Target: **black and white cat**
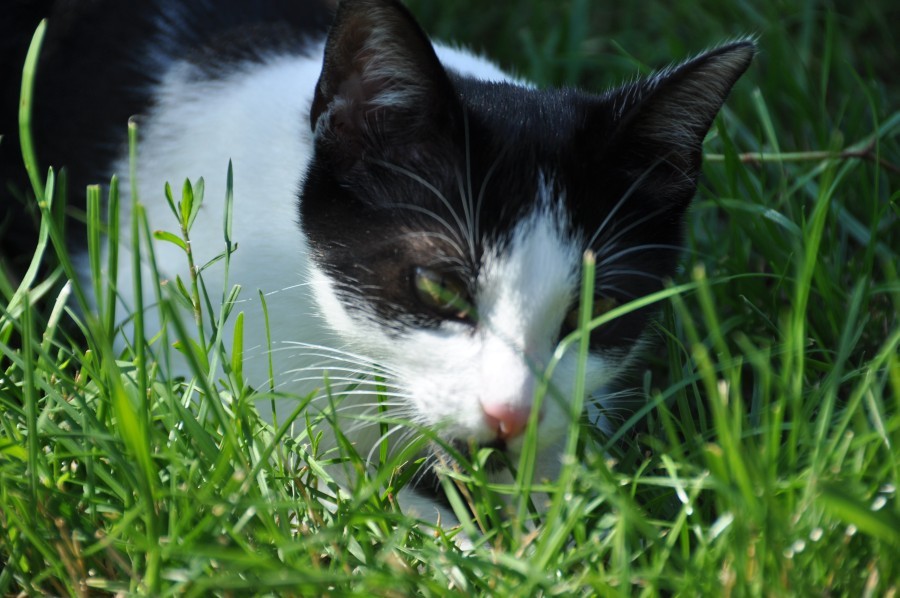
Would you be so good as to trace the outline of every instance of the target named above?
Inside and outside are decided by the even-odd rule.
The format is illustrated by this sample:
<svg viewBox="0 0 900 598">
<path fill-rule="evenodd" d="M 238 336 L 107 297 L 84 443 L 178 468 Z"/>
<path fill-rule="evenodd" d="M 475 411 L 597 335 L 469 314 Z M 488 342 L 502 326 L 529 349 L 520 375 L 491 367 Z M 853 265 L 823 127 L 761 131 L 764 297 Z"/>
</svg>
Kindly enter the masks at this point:
<svg viewBox="0 0 900 598">
<path fill-rule="evenodd" d="M 55 2 L 40 67 L 34 119 L 44 165 L 68 165 L 75 190 L 128 172 L 123 132 L 127 117 L 139 114 L 140 136 L 137 182 L 153 228 L 177 228 L 163 195 L 164 182 L 205 177 L 206 199 L 191 235 L 195 261 L 202 264 L 221 251 L 227 161 L 234 163 L 234 238 L 240 246 L 232 258 L 229 283 L 242 284 L 247 378 L 261 388 L 269 379 L 266 332 L 257 289 L 267 296 L 277 391 L 299 396 L 322 391 L 324 371 L 336 389 L 349 388 L 338 420 L 364 457 L 375 447 L 384 430 L 358 419 L 383 407 L 461 447 L 488 445 L 515 455 L 520 451 L 537 384 L 559 341 L 576 322 L 583 253 L 591 249 L 597 258 L 595 313 L 660 289 L 676 267 L 685 212 L 696 189 L 702 142 L 730 89 L 751 62 L 755 49 L 751 41 L 732 42 L 678 66 L 599 95 L 572 90 L 540 90 L 513 79 L 485 59 L 429 40 L 404 7 L 394 0 L 344 0 L 335 11 L 316 0 Z M 632 311 L 593 332 L 584 389 L 602 407 L 605 389 L 634 358 L 652 309 Z M 537 479 L 555 476 L 570 415 L 566 403 L 545 399 L 539 414 Z M 553 370 L 554 396 L 572 398 L 576 387 L 577 357 L 566 353 Z M 159 244 L 156 258 L 166 276 L 188 278 L 185 255 L 174 245 Z M 400 496 L 405 509 L 431 519 L 440 506 L 424 493 Z M 207 289 L 225 285 L 221 266 L 203 272 Z M 387 433 L 403 440 L 415 432 L 398 426 Z M 118 280 L 132 280 L 126 257 Z M 124 304 L 135 304 L 124 284 Z"/>
</svg>

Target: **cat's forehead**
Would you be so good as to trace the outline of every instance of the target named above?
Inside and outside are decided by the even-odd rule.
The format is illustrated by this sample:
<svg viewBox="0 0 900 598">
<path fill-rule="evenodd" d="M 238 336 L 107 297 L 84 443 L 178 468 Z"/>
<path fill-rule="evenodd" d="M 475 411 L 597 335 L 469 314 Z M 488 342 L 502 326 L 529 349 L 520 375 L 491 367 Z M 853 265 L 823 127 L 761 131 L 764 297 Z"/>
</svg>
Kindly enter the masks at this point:
<svg viewBox="0 0 900 598">
<path fill-rule="evenodd" d="M 530 277 L 558 287 L 567 281 L 580 262 L 584 243 L 584 234 L 567 202 L 566 189 L 556 181 L 552 170 L 544 170 L 536 163 L 533 171 L 518 172 L 497 159 L 495 171 L 475 180 L 479 184 L 470 190 L 465 188 L 465 182 L 456 178 L 457 192 L 449 185 L 446 194 L 430 193 L 430 209 L 422 211 L 406 205 L 399 210 L 405 226 L 405 233 L 393 237 L 393 241 L 403 244 L 406 257 L 431 265 L 458 265 L 465 269 L 474 293 L 495 295 L 507 280 L 521 282 Z"/>
<path fill-rule="evenodd" d="M 585 119 L 585 111 L 601 102 L 601 98 L 571 88 L 555 89 L 540 89 L 505 81 L 487 81 L 479 79 L 459 77 L 454 79 L 454 85 L 467 112 L 477 122 L 490 129 L 492 134 L 514 139 L 521 144 L 538 144 L 546 146 L 558 141 L 565 141 L 580 128 Z"/>
<path fill-rule="evenodd" d="M 572 235 L 567 214 L 551 185 L 542 180 L 534 210 L 516 224 L 506 242 L 489 245 L 485 249 L 478 275 L 477 298 L 479 310 L 484 322 L 493 332 L 527 345 L 555 338 L 560 318 L 575 297 L 580 269 L 582 243 L 580 237 Z"/>
<path fill-rule="evenodd" d="M 603 117 L 609 108 L 604 98 L 569 89 L 541 90 L 507 83 L 460 79 L 456 83 L 464 108 L 464 117 L 453 136 L 453 168 L 446 170 L 443 180 L 449 197 L 460 202 L 473 201 L 482 236 L 502 242 L 516 229 L 535 214 L 550 208 L 567 217 L 554 219 L 562 235 L 590 237 L 625 193 L 633 196 L 618 209 L 621 214 L 642 209 L 643 194 L 631 188 L 623 173 L 611 167 L 604 152 L 612 132 Z M 469 185 L 468 193 L 454 193 L 461 180 Z"/>
<path fill-rule="evenodd" d="M 501 279 L 507 277 L 518 280 L 525 276 L 533 276 L 537 272 L 559 272 L 561 276 L 567 276 L 578 259 L 582 240 L 580 234 L 573 232 L 570 215 L 565 206 L 565 193 L 556 188 L 551 178 L 543 172 L 538 172 L 531 209 L 521 213 L 503 237 L 487 241 L 483 251 L 481 268 L 485 277 Z M 553 282 L 562 282 L 562 278 Z"/>
</svg>

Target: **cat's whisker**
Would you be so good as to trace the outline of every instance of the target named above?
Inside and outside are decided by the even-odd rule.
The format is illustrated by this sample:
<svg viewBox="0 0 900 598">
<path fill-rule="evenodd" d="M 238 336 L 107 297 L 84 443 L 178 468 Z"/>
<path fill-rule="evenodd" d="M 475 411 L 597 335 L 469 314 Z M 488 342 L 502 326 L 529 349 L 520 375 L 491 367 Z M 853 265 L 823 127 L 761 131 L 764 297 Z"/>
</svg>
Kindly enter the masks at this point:
<svg viewBox="0 0 900 598">
<path fill-rule="evenodd" d="M 311 286 L 311 282 L 303 282 L 286 286 L 281 288 L 264 291 L 263 296 L 267 298 L 278 295 L 278 294 L 304 288 Z M 253 304 L 259 302 L 258 294 L 253 294 L 248 296 L 240 297 L 230 302 L 230 305 L 234 305 Z M 308 312 L 308 315 L 313 316 L 319 316 L 318 312 Z"/>
<path fill-rule="evenodd" d="M 383 402 L 359 403 L 355 403 L 352 405 L 341 407 L 340 410 L 361 409 L 369 409 L 373 408 L 380 409 L 389 409 L 389 412 L 392 417 L 397 416 L 402 410 L 411 411 L 406 404 L 402 402 L 395 402 L 385 401 Z M 407 395 L 399 396 L 399 398 L 406 399 L 411 398 Z"/>
<path fill-rule="evenodd" d="M 501 149 L 494 158 L 481 183 L 475 207 L 475 230 L 476 238 L 480 238 L 480 217 L 483 205 L 484 196 L 488 185 L 494 174 L 501 163 L 503 158 L 511 145 L 507 143 Z"/>
<path fill-rule="evenodd" d="M 411 478 L 409 482 L 409 486 L 414 488 L 423 482 L 426 475 L 442 462 L 442 458 L 437 451 L 431 451 L 418 467 L 417 471 Z"/>
<path fill-rule="evenodd" d="M 626 226 L 622 227 L 621 223 L 617 223 L 608 231 L 611 235 L 608 239 L 604 239 L 604 241 L 600 248 L 596 251 L 596 255 L 601 256 L 609 250 L 609 247 L 613 246 L 617 242 L 629 232 L 647 222 L 669 211 L 670 206 L 664 205 L 646 214 L 639 218 L 635 219 Z M 592 246 L 589 243 L 588 247 Z"/>
<path fill-rule="evenodd" d="M 372 458 L 374 454 L 380 450 L 383 443 L 387 442 L 390 437 L 396 433 L 406 430 L 408 429 L 401 424 L 396 424 L 387 431 L 378 437 L 367 455 L 366 460 L 367 463 L 373 463 Z M 397 446 L 401 445 L 403 438 L 402 434 L 401 437 L 398 441 Z"/>
<path fill-rule="evenodd" d="M 661 282 L 665 280 L 665 277 L 659 275 L 636 269 L 622 268 L 606 270 L 598 279 L 599 282 L 605 279 L 612 279 L 614 280 L 621 277 L 638 277 L 651 279 L 657 282 Z"/>
<path fill-rule="evenodd" d="M 262 296 L 269 297 L 275 295 L 279 293 L 305 287 L 311 284 L 308 282 L 301 282 L 276 289 L 264 292 Z"/>
<path fill-rule="evenodd" d="M 680 246 L 669 244 L 642 244 L 623 249 L 609 256 L 605 256 L 600 260 L 596 261 L 598 270 L 602 270 L 602 268 L 610 263 L 615 261 L 626 255 L 635 253 L 661 249 L 668 250 L 680 251 Z"/>
<path fill-rule="evenodd" d="M 320 389 L 319 394 L 314 397 L 310 402 L 311 403 L 325 399 L 335 400 L 335 404 L 343 403 L 350 397 L 374 397 L 381 396 L 387 399 L 399 399 L 406 401 L 410 399 L 410 394 L 402 392 L 387 392 L 382 394 L 373 392 L 368 390 L 354 389 Z M 398 406 L 402 407 L 403 403 L 394 403 L 389 400 L 385 400 L 383 406 Z M 348 409 L 356 409 L 357 405 L 353 402 L 344 406 Z"/>
<path fill-rule="evenodd" d="M 321 380 L 323 376 L 328 375 L 330 379 L 344 379 L 348 380 L 352 379 L 359 383 L 369 380 L 373 384 L 381 383 L 388 386 L 392 385 L 395 377 L 383 371 L 370 369 L 364 364 L 357 364 L 338 361 L 323 362 L 311 363 L 293 368 L 282 370 L 279 374 L 280 379 L 290 375 L 294 376 L 313 372 Z"/>
<path fill-rule="evenodd" d="M 631 300 L 639 298 L 641 295 L 632 291 L 623 288 L 619 286 L 598 280 L 596 286 L 598 294 L 608 294 L 613 293 L 624 298 Z"/>
<path fill-rule="evenodd" d="M 441 191 L 423 177 L 416 173 L 408 169 L 392 163 L 382 160 L 374 160 L 374 162 L 384 167 L 404 175 L 423 186 L 438 199 L 445 206 L 458 227 L 457 230 L 462 232 L 467 230 L 463 221 L 454 207 Z M 470 241 L 469 245 L 471 253 L 474 257 L 474 244 L 471 243 L 471 239 L 465 239 Z"/>
<path fill-rule="evenodd" d="M 624 389 L 619 391 L 607 393 L 601 396 L 595 396 L 589 397 L 587 405 L 589 420 L 593 426 L 605 420 L 610 424 L 624 424 L 634 412 L 634 405 L 644 401 L 643 393 L 630 389 Z M 604 432 L 612 432 L 608 425 Z"/>
<path fill-rule="evenodd" d="M 314 357 L 320 359 L 328 359 L 325 361 L 318 361 L 282 371 L 285 374 L 298 373 L 307 371 L 326 372 L 335 372 L 357 376 L 361 378 L 384 379 L 386 380 L 393 377 L 393 373 L 389 371 L 368 364 L 336 359 L 316 354 L 291 354 L 295 358 L 303 357 L 309 359 Z"/>
<path fill-rule="evenodd" d="M 393 373 L 386 368 L 380 367 L 376 364 L 369 362 L 359 361 L 349 357 L 343 357 L 337 354 L 324 354 L 312 351 L 299 351 L 295 348 L 291 348 L 284 351 L 277 351 L 283 356 L 284 353 L 288 353 L 288 357 L 293 361 L 303 363 L 303 367 L 314 367 L 322 369 L 331 367 L 336 368 L 340 367 L 374 375 L 389 375 Z"/>
<path fill-rule="evenodd" d="M 598 403 L 610 403 L 614 404 L 623 402 L 625 400 L 643 400 L 643 392 L 630 388 L 620 389 L 620 390 L 604 392 L 602 395 L 592 395 L 587 399 L 591 402 Z"/>
<path fill-rule="evenodd" d="M 337 353 L 333 354 L 321 353 L 314 349 L 306 350 L 299 349 L 294 346 L 285 351 L 278 351 L 283 357 L 283 353 L 287 352 L 292 360 L 299 361 L 302 357 L 304 367 L 325 367 L 330 366 L 339 367 L 377 374 L 385 375 L 393 373 L 389 369 L 382 367 L 375 363 L 358 360 L 350 356 L 343 356 Z"/>
<path fill-rule="evenodd" d="M 283 341 L 283 345 L 296 349 L 309 349 L 310 353 L 302 353 L 303 355 L 312 356 L 316 356 L 327 359 L 334 359 L 342 361 L 346 363 L 354 363 L 372 368 L 374 372 L 400 373 L 399 369 L 384 365 L 377 361 L 362 355 L 347 350 L 339 347 L 330 347 L 322 345 L 299 342 L 300 341 Z"/>
<path fill-rule="evenodd" d="M 403 423 L 398 423 L 394 418 L 380 417 L 378 410 L 372 410 L 363 413 L 345 414 L 337 414 L 341 421 L 342 431 L 349 436 L 359 436 L 363 435 L 370 437 L 384 429 L 386 426 L 396 429 L 405 429 L 407 426 Z M 397 441 L 399 446 L 399 439 L 404 437 L 401 435 Z M 366 444 L 370 443 L 367 439 Z"/>
<path fill-rule="evenodd" d="M 593 234 L 585 245 L 585 247 L 592 247 L 600 235 L 605 232 L 607 226 L 618 212 L 640 187 L 640 183 L 647 174 L 645 171 L 638 179 L 634 181 L 618 200 L 614 206 L 601 222 Z"/>
<path fill-rule="evenodd" d="M 395 431 L 400 430 L 405 430 L 398 439 L 396 446 L 400 446 L 401 442 L 405 442 L 410 436 L 410 428 L 404 423 L 396 423 L 395 419 L 404 419 L 402 416 L 392 415 L 390 419 L 383 417 L 379 417 L 379 411 L 371 409 L 365 413 L 358 413 L 351 417 L 341 415 L 350 423 L 347 430 L 347 434 L 355 434 L 372 428 L 376 426 L 380 427 L 385 423 L 389 423 L 394 427 L 390 428 Z"/>
<path fill-rule="evenodd" d="M 469 250 L 467 254 L 469 260 L 474 264 L 476 259 L 475 248 L 476 248 L 474 232 L 474 221 L 472 211 L 472 203 L 466 189 L 465 182 L 459 170 L 455 168 L 455 175 L 457 186 L 457 194 L 462 210 L 465 223 L 465 228 L 461 231 L 466 238 Z"/>
<path fill-rule="evenodd" d="M 456 247 L 461 247 L 466 244 L 466 239 L 460 237 L 460 230 L 451 225 L 446 219 L 439 214 L 431 210 L 415 204 L 396 204 L 394 207 L 399 210 L 406 210 L 419 213 L 432 218 L 453 236 L 457 239 Z M 460 252 L 464 254 L 467 252 Z"/>
<path fill-rule="evenodd" d="M 458 176 L 459 193 L 461 194 L 461 203 L 463 207 L 464 214 L 466 221 L 465 235 L 467 239 L 467 245 L 469 249 L 468 256 L 471 264 L 477 263 L 476 246 L 474 227 L 474 220 L 471 214 L 471 202 L 465 194 L 465 189 L 461 180 Z"/>
<path fill-rule="evenodd" d="M 473 266 L 476 262 L 476 241 L 478 232 L 477 227 L 477 217 L 475 211 L 472 182 L 472 169 L 471 150 L 470 127 L 468 112 L 464 110 L 463 113 L 465 156 L 465 175 L 466 179 L 465 184 L 461 180 L 459 181 L 460 193 L 467 222 L 467 232 L 469 239 L 469 245 L 471 252 L 469 257 Z M 459 178 L 459 174 L 457 170 L 457 178 Z"/>
<path fill-rule="evenodd" d="M 453 239 L 446 234 L 430 231 L 408 231 L 397 237 L 401 239 L 432 238 L 445 243 L 459 255 L 465 255 L 463 248 L 456 239 Z M 439 255 L 438 258 L 446 262 L 455 262 L 464 263 L 460 258 L 455 256 Z"/>
<path fill-rule="evenodd" d="M 381 396 L 408 396 L 408 394 L 401 392 L 404 386 L 395 384 L 383 384 L 375 382 L 355 379 L 347 377 L 326 377 L 320 376 L 294 377 L 285 379 L 284 383 L 288 383 L 292 384 L 310 382 L 319 382 L 320 387 L 325 385 L 326 379 L 329 388 L 335 393 L 344 394 L 348 394 L 350 390 L 356 390 L 370 394 Z"/>
<path fill-rule="evenodd" d="M 294 368 L 287 369 L 282 372 L 284 374 L 295 374 L 305 372 L 316 372 L 321 375 L 327 372 L 345 374 L 351 375 L 356 377 L 360 380 L 367 379 L 377 380 L 382 379 L 386 380 L 392 377 L 384 371 L 370 368 L 367 364 L 357 364 L 350 362 L 334 360 L 312 363 Z M 304 357 L 312 357 L 308 355 Z"/>
</svg>

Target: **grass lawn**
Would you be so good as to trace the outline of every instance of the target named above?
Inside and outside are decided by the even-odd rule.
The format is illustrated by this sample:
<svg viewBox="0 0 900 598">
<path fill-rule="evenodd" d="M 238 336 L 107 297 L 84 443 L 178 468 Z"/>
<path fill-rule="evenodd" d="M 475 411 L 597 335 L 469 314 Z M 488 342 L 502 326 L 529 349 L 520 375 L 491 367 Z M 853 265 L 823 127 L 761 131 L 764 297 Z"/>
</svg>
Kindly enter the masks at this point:
<svg viewBox="0 0 900 598">
<path fill-rule="evenodd" d="M 634 410 L 614 413 L 619 424 L 611 438 L 572 425 L 571 453 L 558 483 L 532 486 L 551 493 L 551 509 L 535 521 L 524 488 L 480 485 L 479 453 L 470 471 L 447 475 L 446 487 L 476 548 L 463 554 L 448 534 L 406 518 L 393 499 L 410 474 L 400 457 L 381 456 L 384 465 L 333 505 L 321 493 L 333 484 L 322 465 L 340 459 L 361 470 L 359 456 L 319 452 L 315 432 L 294 438 L 260 420 L 254 404 L 273 398 L 268 389 L 250 389 L 243 383 L 241 342 L 223 346 L 214 335 L 189 350 L 183 341 L 194 324 L 173 318 L 164 336 L 142 339 L 140 315 L 128 348 L 117 355 L 110 285 L 98 277 L 91 283 L 102 304 L 95 313 L 84 313 L 84 288 L 61 284 L 72 270 L 53 217 L 66 196 L 58 172 L 37 184 L 45 215 L 38 254 L 59 265 L 15 281 L 0 276 L 0 594 L 365 595 L 895 595 L 900 589 L 900 101 L 900 6 L 890 0 L 690 3 L 609 3 L 549 0 L 409 2 L 434 36 L 464 42 L 539 85 L 580 85 L 596 91 L 742 34 L 757 34 L 761 54 L 735 89 L 707 142 L 704 175 L 690 216 L 684 268 L 660 299 L 663 310 L 645 361 L 628 379 Z M 159 293 L 163 311 L 188 301 L 220 327 L 242 327 L 239 309 L 222 308 L 223 293 L 184 281 L 184 288 Z M 196 375 L 188 381 L 164 381 L 157 371 L 177 350 L 187 352 Z M 89 193 L 88 237 L 97 250 L 103 202 L 98 188 Z M 202 191 L 171 181 L 187 217 Z M 511 508 L 502 513 L 493 508 L 501 494 L 511 495 Z M 149 237 L 137 210 L 133 236 Z"/>
</svg>

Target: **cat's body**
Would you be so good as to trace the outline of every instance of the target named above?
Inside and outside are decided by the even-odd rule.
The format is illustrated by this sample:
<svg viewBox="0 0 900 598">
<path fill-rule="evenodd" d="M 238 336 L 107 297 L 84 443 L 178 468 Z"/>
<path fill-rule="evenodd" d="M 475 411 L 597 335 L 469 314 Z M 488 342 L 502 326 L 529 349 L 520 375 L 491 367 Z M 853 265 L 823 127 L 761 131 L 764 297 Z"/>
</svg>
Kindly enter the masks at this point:
<svg viewBox="0 0 900 598">
<path fill-rule="evenodd" d="M 753 57 L 751 42 L 733 43 L 658 76 L 600 96 L 571 91 L 540 91 L 518 84 L 488 62 L 461 51 L 433 46 L 401 6 L 379 0 L 345 1 L 327 38 L 330 9 L 314 2 L 179 2 L 158 0 L 124 8 L 116 3 L 59 3 L 52 16 L 35 109 L 44 164 L 70 165 L 76 187 L 128 172 L 123 130 L 128 115 L 139 114 L 138 186 L 153 229 L 178 229 L 163 195 L 163 183 L 205 178 L 205 202 L 190 235 L 196 263 L 201 265 L 222 251 L 226 166 L 234 162 L 233 238 L 240 246 L 231 259 L 228 283 L 242 285 L 247 376 L 254 386 L 266 388 L 271 355 L 277 392 L 299 396 L 322 391 L 324 371 L 337 391 L 351 389 L 341 406 L 341 427 L 366 457 L 385 431 L 358 418 L 387 407 L 389 415 L 427 427 L 456 447 L 491 446 L 517 455 L 541 374 L 577 314 L 582 258 L 587 249 L 597 254 L 596 305 L 605 309 L 659 289 L 675 268 L 684 212 L 693 194 L 700 163 L 700 144 L 727 93 Z M 652 311 L 641 308 L 593 332 L 584 389 L 603 405 L 603 390 L 631 360 Z M 570 350 L 556 366 L 538 417 L 538 479 L 555 475 L 576 383 L 577 358 Z M 183 250 L 161 243 L 155 250 L 164 277 L 189 279 Z M 205 286 L 213 292 L 226 286 L 222 262 L 204 271 Z M 436 504 L 411 494 L 404 499 L 422 516 L 433 517 Z M 259 290 L 266 296 L 273 345 L 269 354 Z M 390 426 L 390 440 L 409 439 L 412 429 Z M 124 256 L 118 280 L 131 281 L 130 260 Z M 297 401 L 285 398 L 277 414 L 283 419 Z M 128 285 L 119 285 L 126 306 L 135 304 Z M 81 77 L 87 98 L 67 87 Z M 132 19 L 118 34 L 114 19 Z"/>
</svg>

